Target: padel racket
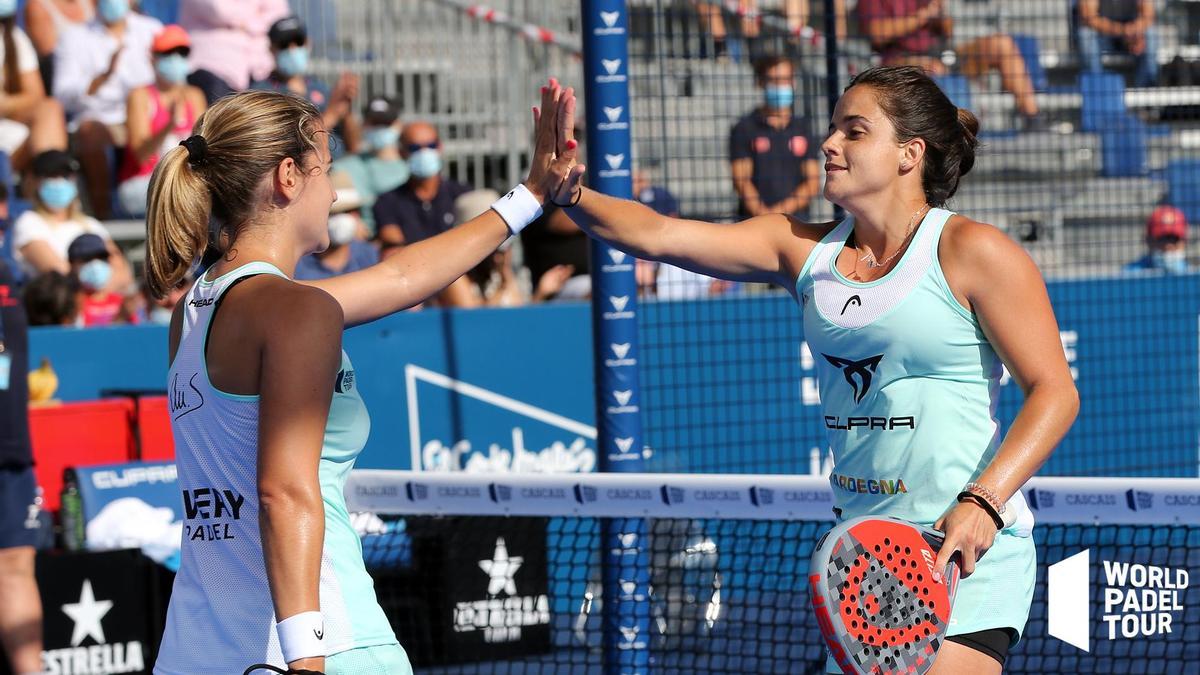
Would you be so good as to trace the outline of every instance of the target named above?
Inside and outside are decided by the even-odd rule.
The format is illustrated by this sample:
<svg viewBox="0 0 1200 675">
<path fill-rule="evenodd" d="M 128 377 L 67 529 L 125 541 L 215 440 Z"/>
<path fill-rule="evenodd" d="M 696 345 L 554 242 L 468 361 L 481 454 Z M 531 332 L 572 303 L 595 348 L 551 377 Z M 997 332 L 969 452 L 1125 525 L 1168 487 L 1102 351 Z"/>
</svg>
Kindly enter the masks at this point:
<svg viewBox="0 0 1200 675">
<path fill-rule="evenodd" d="M 958 564 L 952 562 L 941 583 L 933 580 L 934 563 L 945 535 L 936 530 L 891 517 L 860 517 L 840 523 L 821 538 L 813 555 L 810 570 L 811 599 L 818 623 L 832 656 L 846 675 L 918 675 L 929 670 L 948 627 L 953 599 L 959 578 Z"/>
</svg>

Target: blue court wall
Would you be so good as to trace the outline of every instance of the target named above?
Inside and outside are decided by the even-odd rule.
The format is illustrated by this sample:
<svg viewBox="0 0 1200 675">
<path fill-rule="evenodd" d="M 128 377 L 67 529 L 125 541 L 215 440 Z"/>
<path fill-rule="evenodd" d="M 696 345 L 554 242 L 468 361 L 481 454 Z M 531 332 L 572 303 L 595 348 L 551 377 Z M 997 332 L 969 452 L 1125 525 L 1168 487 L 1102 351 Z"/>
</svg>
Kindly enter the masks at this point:
<svg viewBox="0 0 1200 675">
<path fill-rule="evenodd" d="M 343 345 L 356 366 L 356 382 L 371 412 L 372 433 L 358 465 L 365 468 L 426 468 L 593 470 L 597 464 L 592 383 L 592 343 L 588 305 L 572 304 L 509 309 L 437 310 L 400 314 L 347 331 Z M 803 345 L 798 310 L 787 296 L 757 296 L 681 303 L 643 303 L 640 309 L 642 354 L 624 354 L 641 362 L 646 433 L 648 471 L 806 472 L 811 448 L 824 448 L 812 358 Z M 1196 475 L 1200 437 L 1200 275 L 1051 282 L 1049 288 L 1082 402 L 1079 420 L 1044 469 L 1044 475 Z M 166 380 L 166 330 L 157 326 L 81 330 L 42 327 L 31 331 L 31 363 L 48 356 L 60 378 L 59 398 L 84 401 L 109 388 L 164 388 Z M 1015 382 L 1003 386 L 1000 415 L 1007 425 L 1019 409 L 1021 395 Z"/>
</svg>

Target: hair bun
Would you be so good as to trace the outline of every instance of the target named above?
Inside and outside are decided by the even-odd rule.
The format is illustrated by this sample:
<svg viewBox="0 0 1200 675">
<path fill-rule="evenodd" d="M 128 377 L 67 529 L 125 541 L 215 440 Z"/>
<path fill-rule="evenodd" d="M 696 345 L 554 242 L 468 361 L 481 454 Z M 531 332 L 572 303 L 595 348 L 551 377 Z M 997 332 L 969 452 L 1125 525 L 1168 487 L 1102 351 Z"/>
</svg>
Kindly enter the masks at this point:
<svg viewBox="0 0 1200 675">
<path fill-rule="evenodd" d="M 181 141 L 179 144 L 187 149 L 188 153 L 188 161 L 193 165 L 199 165 L 203 163 L 207 156 L 208 145 L 206 139 L 202 136 L 197 134 Z"/>
</svg>

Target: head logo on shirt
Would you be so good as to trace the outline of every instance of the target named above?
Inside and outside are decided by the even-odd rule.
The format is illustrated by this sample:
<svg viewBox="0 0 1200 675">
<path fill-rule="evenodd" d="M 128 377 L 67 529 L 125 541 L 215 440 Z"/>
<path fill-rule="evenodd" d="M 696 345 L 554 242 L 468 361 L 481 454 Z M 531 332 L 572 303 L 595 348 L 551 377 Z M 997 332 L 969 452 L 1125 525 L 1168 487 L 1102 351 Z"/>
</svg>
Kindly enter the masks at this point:
<svg viewBox="0 0 1200 675">
<path fill-rule="evenodd" d="M 873 375 L 883 357 L 883 354 L 856 361 L 828 355 L 822 354 L 830 364 L 842 370 L 845 378 L 853 390 L 855 403 L 860 403 L 868 393 L 872 383 Z"/>
</svg>

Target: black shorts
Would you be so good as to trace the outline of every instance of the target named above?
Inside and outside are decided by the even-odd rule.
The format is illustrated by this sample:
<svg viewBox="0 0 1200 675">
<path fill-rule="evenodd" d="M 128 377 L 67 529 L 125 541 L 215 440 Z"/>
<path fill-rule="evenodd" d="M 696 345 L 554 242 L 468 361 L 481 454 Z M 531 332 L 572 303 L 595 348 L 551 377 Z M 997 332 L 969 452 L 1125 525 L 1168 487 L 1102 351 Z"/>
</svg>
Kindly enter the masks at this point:
<svg viewBox="0 0 1200 675">
<path fill-rule="evenodd" d="M 24 546 L 34 546 L 38 541 L 41 525 L 39 518 L 40 505 L 37 495 L 36 480 L 32 466 L 23 468 L 0 468 L 0 549 Z"/>
<path fill-rule="evenodd" d="M 995 659 L 1003 666 L 1005 662 L 1014 634 L 1011 628 L 995 628 L 976 632 L 952 636 L 945 639 L 983 653 Z"/>
</svg>

